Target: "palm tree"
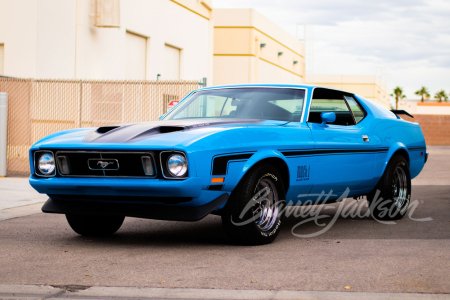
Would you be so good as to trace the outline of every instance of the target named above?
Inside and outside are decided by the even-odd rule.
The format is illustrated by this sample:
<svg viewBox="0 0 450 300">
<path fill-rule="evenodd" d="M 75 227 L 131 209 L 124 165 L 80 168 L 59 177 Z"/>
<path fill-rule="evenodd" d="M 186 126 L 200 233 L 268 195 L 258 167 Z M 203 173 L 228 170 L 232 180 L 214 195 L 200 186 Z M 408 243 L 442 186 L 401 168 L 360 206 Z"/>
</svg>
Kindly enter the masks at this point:
<svg viewBox="0 0 450 300">
<path fill-rule="evenodd" d="M 424 102 L 424 97 L 428 98 L 426 99 L 430 98 L 430 95 L 426 87 L 423 86 L 420 90 L 416 91 L 415 94 L 421 96 L 421 102 Z"/>
<path fill-rule="evenodd" d="M 403 94 L 403 92 L 402 88 L 397 86 L 393 91 L 393 95 L 392 93 L 391 96 L 395 97 L 395 108 L 397 111 L 398 107 L 398 101 L 403 98 L 406 98 L 406 95 Z"/>
<path fill-rule="evenodd" d="M 442 102 L 442 100 L 448 101 L 448 97 L 445 91 L 443 90 L 440 91 L 436 93 L 434 98 L 438 99 L 438 102 Z"/>
</svg>

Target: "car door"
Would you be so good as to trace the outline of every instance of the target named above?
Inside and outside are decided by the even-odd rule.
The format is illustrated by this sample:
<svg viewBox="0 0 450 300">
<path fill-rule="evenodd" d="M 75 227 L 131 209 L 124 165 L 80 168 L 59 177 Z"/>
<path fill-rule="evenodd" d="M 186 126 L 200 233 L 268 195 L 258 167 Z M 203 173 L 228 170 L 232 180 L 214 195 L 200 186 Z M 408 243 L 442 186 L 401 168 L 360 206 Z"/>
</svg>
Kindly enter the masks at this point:
<svg viewBox="0 0 450 300">
<path fill-rule="evenodd" d="M 335 193 L 339 194 L 348 188 L 353 192 L 370 188 L 374 174 L 376 150 L 370 140 L 370 135 L 363 121 L 365 113 L 351 94 L 322 88 L 316 88 L 312 96 L 310 109 L 307 123 L 310 128 L 314 144 L 314 183 L 310 195 L 320 194 L 323 190 L 326 194 L 331 190 Z M 322 125 L 320 116 L 321 112 L 334 112 L 336 116 L 336 121 L 330 124 Z"/>
</svg>

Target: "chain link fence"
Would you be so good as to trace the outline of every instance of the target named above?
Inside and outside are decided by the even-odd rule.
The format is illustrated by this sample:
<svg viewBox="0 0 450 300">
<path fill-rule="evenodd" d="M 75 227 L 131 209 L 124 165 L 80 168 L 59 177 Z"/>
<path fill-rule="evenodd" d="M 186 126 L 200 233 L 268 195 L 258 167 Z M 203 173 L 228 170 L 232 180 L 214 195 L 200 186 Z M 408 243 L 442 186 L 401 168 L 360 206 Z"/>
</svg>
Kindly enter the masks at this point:
<svg viewBox="0 0 450 300">
<path fill-rule="evenodd" d="M 7 170 L 9 175 L 17 173 L 29 173 L 29 167 L 28 152 L 31 145 L 47 135 L 58 131 L 83 127 L 96 127 L 113 124 L 139 122 L 156 120 L 167 111 L 167 106 L 170 101 L 181 99 L 194 90 L 201 87 L 199 81 L 116 81 L 94 80 L 47 80 L 8 78 L 2 77 L 0 81 L 0 92 L 8 92 Z"/>
</svg>

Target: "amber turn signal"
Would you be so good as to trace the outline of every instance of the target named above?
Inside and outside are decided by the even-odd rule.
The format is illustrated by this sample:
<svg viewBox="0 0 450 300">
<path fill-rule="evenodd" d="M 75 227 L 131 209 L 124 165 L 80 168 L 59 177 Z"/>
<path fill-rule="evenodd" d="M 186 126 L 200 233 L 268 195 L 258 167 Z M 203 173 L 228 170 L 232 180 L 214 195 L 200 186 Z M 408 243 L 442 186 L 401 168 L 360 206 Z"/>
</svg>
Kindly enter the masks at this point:
<svg viewBox="0 0 450 300">
<path fill-rule="evenodd" d="M 216 178 L 212 178 L 211 183 L 223 183 L 224 181 L 224 177 L 220 177 Z"/>
</svg>

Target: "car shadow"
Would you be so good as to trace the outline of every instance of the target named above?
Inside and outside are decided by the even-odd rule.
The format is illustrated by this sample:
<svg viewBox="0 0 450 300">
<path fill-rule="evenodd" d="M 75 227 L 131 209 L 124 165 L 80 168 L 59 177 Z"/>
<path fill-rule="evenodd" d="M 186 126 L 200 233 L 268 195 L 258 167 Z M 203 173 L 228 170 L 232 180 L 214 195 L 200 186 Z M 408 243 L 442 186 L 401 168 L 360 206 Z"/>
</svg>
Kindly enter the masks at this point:
<svg viewBox="0 0 450 300">
<path fill-rule="evenodd" d="M 304 239 L 312 240 L 351 239 L 450 239 L 449 204 L 450 195 L 448 187 L 433 187 L 434 197 L 429 197 L 426 187 L 414 188 L 416 197 L 417 201 L 404 218 L 398 221 L 387 223 L 374 220 L 369 213 L 366 200 L 346 199 L 340 203 L 322 205 L 302 206 L 293 211 L 285 218 L 284 223 L 276 242 L 296 239 L 300 241 Z M 198 222 L 181 222 L 126 218 L 122 227 L 115 235 L 108 237 L 85 237 L 79 236 L 74 233 L 68 239 L 74 242 L 82 242 L 89 241 L 95 244 L 130 245 L 148 247 L 174 247 L 194 245 L 233 246 L 232 242 L 227 236 L 222 226 L 221 217 L 211 215 Z"/>
</svg>

